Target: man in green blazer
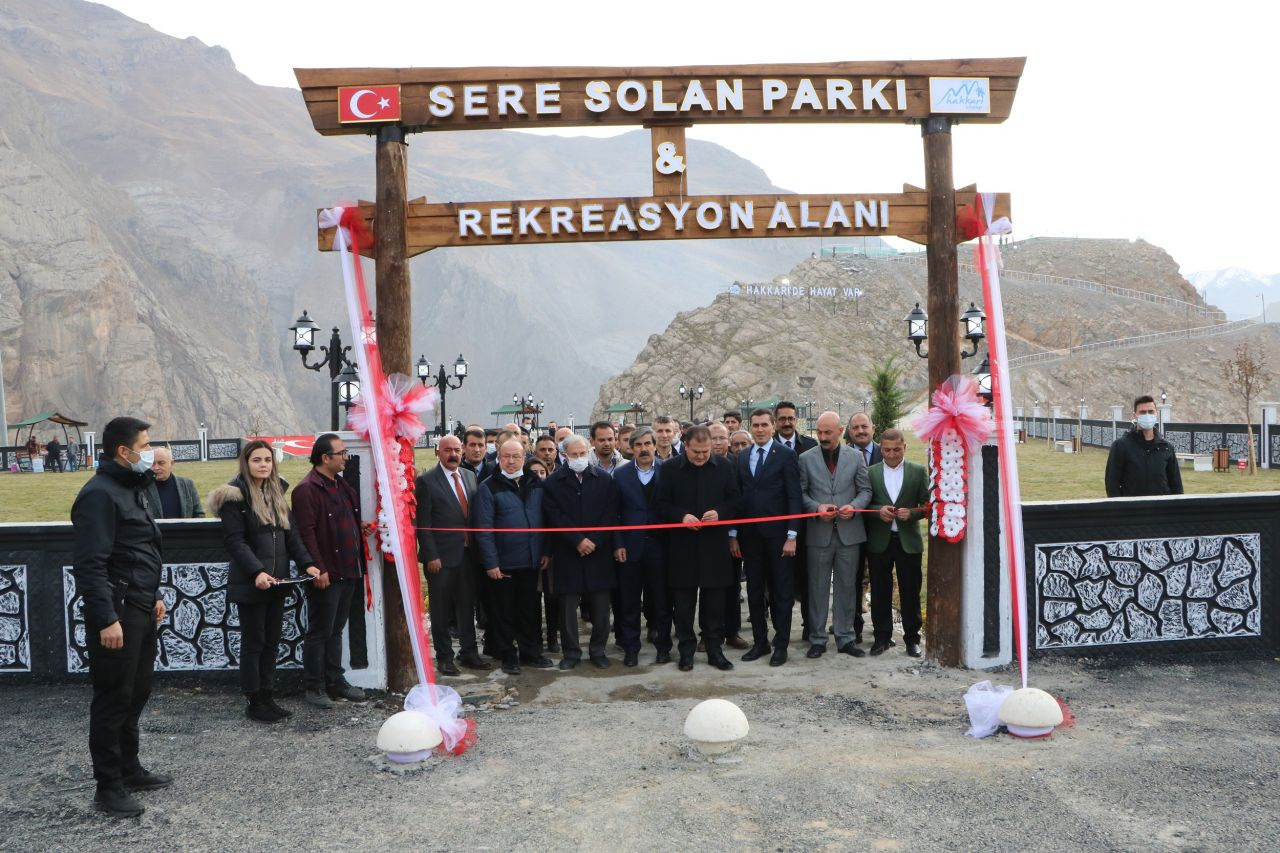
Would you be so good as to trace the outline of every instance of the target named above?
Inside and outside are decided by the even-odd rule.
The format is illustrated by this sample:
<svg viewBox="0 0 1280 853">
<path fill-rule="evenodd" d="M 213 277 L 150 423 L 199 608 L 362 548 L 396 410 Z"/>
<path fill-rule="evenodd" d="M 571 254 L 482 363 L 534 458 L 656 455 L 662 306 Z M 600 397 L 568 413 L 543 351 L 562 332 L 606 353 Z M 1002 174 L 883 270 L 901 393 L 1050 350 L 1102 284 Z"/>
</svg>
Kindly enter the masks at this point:
<svg viewBox="0 0 1280 853">
<path fill-rule="evenodd" d="M 883 461 L 871 466 L 869 472 L 872 497 L 868 508 L 879 512 L 868 516 L 867 529 L 871 582 L 871 605 L 874 639 L 870 655 L 881 654 L 891 646 L 893 573 L 896 567 L 906 653 L 913 657 L 921 657 L 920 630 L 923 623 L 920 604 L 923 543 L 920 526 L 928 500 L 928 475 L 925 466 L 905 460 L 905 437 L 899 429 L 889 429 L 882 434 L 880 445 Z"/>
</svg>

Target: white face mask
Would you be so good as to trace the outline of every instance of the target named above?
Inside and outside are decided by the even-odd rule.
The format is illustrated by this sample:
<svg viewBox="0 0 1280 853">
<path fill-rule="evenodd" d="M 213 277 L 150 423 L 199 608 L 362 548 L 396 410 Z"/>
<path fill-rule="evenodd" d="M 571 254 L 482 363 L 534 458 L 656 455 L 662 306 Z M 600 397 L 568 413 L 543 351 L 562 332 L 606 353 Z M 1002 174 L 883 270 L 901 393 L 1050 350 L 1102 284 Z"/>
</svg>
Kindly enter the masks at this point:
<svg viewBox="0 0 1280 853">
<path fill-rule="evenodd" d="M 144 473 L 150 469 L 154 463 L 154 451 L 149 449 L 142 451 L 137 451 L 140 457 L 138 461 L 130 464 L 131 470 L 138 473 Z"/>
<path fill-rule="evenodd" d="M 580 457 L 578 458 L 572 458 L 567 460 L 568 467 L 575 473 L 583 473 L 587 468 L 589 464 L 587 457 Z"/>
<path fill-rule="evenodd" d="M 1136 421 L 1139 428 L 1145 430 L 1153 430 L 1157 423 L 1157 416 L 1154 414 L 1145 413 L 1137 416 Z"/>
<path fill-rule="evenodd" d="M 496 450 L 496 444 L 491 442 L 486 444 L 486 449 L 487 453 L 494 453 Z"/>
<path fill-rule="evenodd" d="M 520 478 L 523 474 L 523 470 L 519 469 L 514 472 L 509 472 L 502 468 L 501 472 L 503 476 L 510 480 L 515 480 Z"/>
</svg>

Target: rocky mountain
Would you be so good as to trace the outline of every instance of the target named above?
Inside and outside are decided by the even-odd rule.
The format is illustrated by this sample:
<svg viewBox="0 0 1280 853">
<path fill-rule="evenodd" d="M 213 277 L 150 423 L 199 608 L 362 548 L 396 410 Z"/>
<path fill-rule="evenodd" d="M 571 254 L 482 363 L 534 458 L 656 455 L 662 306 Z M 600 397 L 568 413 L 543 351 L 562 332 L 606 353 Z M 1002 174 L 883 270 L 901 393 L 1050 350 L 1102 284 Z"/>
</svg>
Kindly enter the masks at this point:
<svg viewBox="0 0 1280 853">
<path fill-rule="evenodd" d="M 907 342 L 904 318 L 916 302 L 926 307 L 927 271 L 920 258 L 826 257 L 806 260 L 773 281 L 740 284 L 736 294 L 724 292 L 704 307 L 679 314 L 662 334 L 652 336 L 629 367 L 603 385 L 594 413 L 618 403 L 641 401 L 648 417 L 661 411 L 688 418 L 688 403 L 677 394 L 680 383 L 703 384 L 707 392 L 695 405 L 695 417 L 714 416 L 747 400 L 787 399 L 849 414 L 869 395 L 866 373 L 891 356 L 906 370 L 902 383 L 920 403 L 927 378 L 926 363 Z M 1193 287 L 1179 275 L 1176 262 L 1163 250 L 1140 241 L 1037 239 L 1005 245 L 1002 285 L 1011 358 L 1164 332 L 1179 333 L 1223 320 L 1221 312 L 1194 313 L 1191 306 L 1150 302 L 1048 280 L 1027 273 L 1091 280 L 1178 299 L 1197 298 Z M 1222 365 L 1238 341 L 1253 341 L 1273 366 L 1280 367 L 1280 334 L 1270 325 L 1252 327 L 1218 337 L 1164 340 L 1154 345 L 1116 347 L 1020 367 L 1014 371 L 1014 404 L 1029 407 L 1037 400 L 1074 412 L 1081 397 L 1098 417 L 1114 404 L 1129 403 L 1142 390 L 1167 391 L 1177 419 L 1241 420 L 1240 405 L 1221 381 Z M 982 302 L 978 277 L 964 272 L 959 280 L 961 307 Z M 1261 399 L 1273 399 L 1280 391 L 1280 371 Z M 965 360 L 965 370 L 973 371 L 983 357 Z M 972 258 L 962 246 L 962 262 Z"/>
<path fill-rule="evenodd" d="M 271 432 L 327 428 L 328 378 L 301 370 L 285 328 L 306 308 L 321 325 L 345 324 L 338 259 L 315 251 L 315 208 L 373 195 L 373 143 L 364 137 L 321 138 L 312 129 L 298 91 L 258 86 L 237 72 L 226 50 L 163 35 L 106 7 L 77 0 L 0 0 L 0 272 L 0 345 L 9 420 L 55 408 L 95 424 L 125 410 L 153 421 L 160 436 L 190 435 L 202 420 L 217 434 L 240 434 L 254 420 Z M 703 303 L 729 280 L 768 277 L 811 253 L 810 242 L 777 240 L 436 250 L 414 260 L 414 349 L 437 363 L 466 355 L 471 378 L 448 399 L 451 415 L 483 422 L 516 391 L 545 398 L 551 417 L 587 411 L 596 388 L 677 311 Z M 651 182 L 644 131 L 603 139 L 488 132 L 420 134 L 410 138 L 409 195 L 448 200 L 639 195 Z M 719 146 L 693 141 L 690 145 L 690 193 L 777 192 L 760 169 Z"/>
<path fill-rule="evenodd" d="M 1271 322 L 1280 321 L 1280 287 L 1280 274 L 1265 275 L 1238 268 L 1192 272 L 1187 278 L 1203 295 L 1206 300 L 1222 308 L 1230 319 L 1258 316 L 1262 311 L 1265 300 L 1267 320 Z"/>
</svg>

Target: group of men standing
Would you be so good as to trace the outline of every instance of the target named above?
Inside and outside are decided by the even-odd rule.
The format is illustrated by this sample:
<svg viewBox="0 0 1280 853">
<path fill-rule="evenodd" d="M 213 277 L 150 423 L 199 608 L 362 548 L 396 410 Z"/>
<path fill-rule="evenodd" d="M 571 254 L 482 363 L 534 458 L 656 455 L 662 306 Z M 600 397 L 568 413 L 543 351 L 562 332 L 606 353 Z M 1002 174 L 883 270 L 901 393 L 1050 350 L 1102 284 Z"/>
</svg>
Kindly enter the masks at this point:
<svg viewBox="0 0 1280 853">
<path fill-rule="evenodd" d="M 744 662 L 767 657 L 773 667 L 787 663 L 795 601 L 801 601 L 802 636 L 813 659 L 826 653 L 829 610 L 838 652 L 862 657 L 862 586 L 870 576 L 874 656 L 892 647 L 892 578 L 897 575 L 906 653 L 920 656 L 921 519 L 928 499 L 925 467 L 905 461 L 905 437 L 892 428 L 874 443 L 874 428 L 866 414 L 855 414 L 846 427 L 834 411 L 817 418 L 817 441 L 796 432 L 797 407 L 784 402 L 751 412 L 745 431 L 733 411 L 713 423 L 682 425 L 665 415 L 650 427 L 632 428 L 620 447 L 617 427 L 603 420 L 592 426 L 589 438 L 564 428 L 530 442 L 516 427 L 491 442 L 479 427 L 440 440 L 437 466 L 419 476 L 416 485 L 419 548 L 428 583 L 437 669 L 445 675 L 458 674 L 457 665 L 486 670 L 475 628 L 478 614 L 485 628 L 484 649 L 509 673 L 557 665 L 543 652 L 561 649 L 560 670 L 571 670 L 580 664 L 579 614 L 592 625 L 586 657 L 598 668 L 610 666 L 607 647 L 611 627 L 626 666 L 638 666 L 645 621 L 657 664 L 669 663 L 675 650 L 680 670 L 692 670 L 695 651 L 704 650 L 711 666 L 732 670 L 724 646 L 745 649 Z M 745 574 L 751 638 L 741 638 L 740 578 Z M 456 632 L 460 648 L 455 662 L 451 632 Z"/>
</svg>

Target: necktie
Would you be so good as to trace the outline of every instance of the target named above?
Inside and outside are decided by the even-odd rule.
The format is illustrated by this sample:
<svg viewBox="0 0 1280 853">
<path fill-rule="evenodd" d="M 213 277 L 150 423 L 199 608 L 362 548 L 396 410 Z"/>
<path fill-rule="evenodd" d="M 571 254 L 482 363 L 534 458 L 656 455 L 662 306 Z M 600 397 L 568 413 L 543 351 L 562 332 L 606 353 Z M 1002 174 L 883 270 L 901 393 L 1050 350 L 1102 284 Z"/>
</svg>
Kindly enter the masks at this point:
<svg viewBox="0 0 1280 853">
<path fill-rule="evenodd" d="M 872 453 L 870 445 L 868 445 L 864 450 L 865 459 L 867 464 L 870 465 Z"/>
<path fill-rule="evenodd" d="M 452 476 L 456 495 L 460 504 L 464 518 L 464 520 L 469 520 L 469 505 L 461 482 L 460 475 L 457 471 L 454 471 Z M 470 544 L 470 532 L 464 532 L 464 547 Z"/>
<path fill-rule="evenodd" d="M 765 451 L 763 447 L 757 447 L 757 459 L 754 471 L 752 476 L 757 476 L 760 474 L 764 461 L 764 455 Z"/>
<path fill-rule="evenodd" d="M 792 441 L 789 439 L 785 441 L 785 445 L 786 445 L 788 449 L 794 449 L 792 445 Z"/>
</svg>

